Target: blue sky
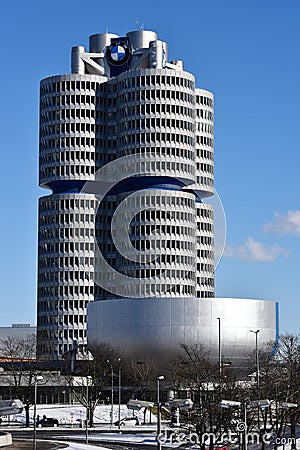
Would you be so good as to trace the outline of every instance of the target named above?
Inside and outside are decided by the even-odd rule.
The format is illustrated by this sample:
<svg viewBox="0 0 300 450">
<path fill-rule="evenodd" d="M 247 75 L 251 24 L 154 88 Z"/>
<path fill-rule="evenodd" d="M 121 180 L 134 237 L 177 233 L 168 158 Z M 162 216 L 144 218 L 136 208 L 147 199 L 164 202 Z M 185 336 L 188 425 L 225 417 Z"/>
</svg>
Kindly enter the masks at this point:
<svg viewBox="0 0 300 450">
<path fill-rule="evenodd" d="M 45 2 L 37 1 L 3 1 L 0 15 L 1 53 L 0 87 L 1 91 L 1 208 L 2 214 L 0 240 L 1 249 L 0 268 L 1 277 L 0 290 L 1 311 L 0 327 L 15 322 L 35 322 L 36 306 L 37 204 L 38 197 L 47 193 L 37 186 L 39 80 L 49 75 L 68 73 L 70 69 L 70 49 L 76 45 L 88 45 L 88 35 L 109 31 L 122 35 L 139 27 L 156 31 L 160 38 L 169 43 L 169 59 L 183 59 L 186 70 L 196 74 L 197 86 L 215 93 L 215 180 L 217 189 L 224 206 L 227 223 L 227 248 L 216 273 L 216 295 L 223 297 L 250 297 L 280 301 L 281 331 L 299 332 L 300 251 L 299 172 L 300 162 L 299 143 L 300 65 L 299 61 L 300 37 L 299 31 L 300 5 L 299 0 L 244 0 L 202 0 L 137 2 L 133 0 L 108 2 L 71 0 Z"/>
</svg>

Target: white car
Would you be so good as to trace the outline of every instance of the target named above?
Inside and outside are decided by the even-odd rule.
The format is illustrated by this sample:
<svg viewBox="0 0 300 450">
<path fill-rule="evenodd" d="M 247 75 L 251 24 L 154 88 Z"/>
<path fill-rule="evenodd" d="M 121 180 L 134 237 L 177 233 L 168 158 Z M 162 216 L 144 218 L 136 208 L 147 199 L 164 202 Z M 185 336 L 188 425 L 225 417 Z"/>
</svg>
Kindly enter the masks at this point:
<svg viewBox="0 0 300 450">
<path fill-rule="evenodd" d="M 138 417 L 128 417 L 120 420 L 120 426 L 131 426 L 140 425 L 140 421 L 139 421 Z M 118 421 L 113 424 L 117 426 L 119 425 L 119 421 Z"/>
</svg>

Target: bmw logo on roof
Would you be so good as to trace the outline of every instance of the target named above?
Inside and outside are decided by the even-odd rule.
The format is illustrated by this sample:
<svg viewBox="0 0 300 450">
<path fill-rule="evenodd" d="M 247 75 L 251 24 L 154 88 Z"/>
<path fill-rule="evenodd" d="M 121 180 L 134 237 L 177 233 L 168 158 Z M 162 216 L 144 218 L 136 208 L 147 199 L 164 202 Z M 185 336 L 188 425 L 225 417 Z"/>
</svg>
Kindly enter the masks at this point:
<svg viewBox="0 0 300 450">
<path fill-rule="evenodd" d="M 111 65 L 118 66 L 120 66 L 124 64 L 129 61 L 130 55 L 130 51 L 129 47 L 127 43 L 122 41 L 118 41 L 120 42 L 113 42 L 107 49 L 106 54 L 108 61 Z"/>
</svg>

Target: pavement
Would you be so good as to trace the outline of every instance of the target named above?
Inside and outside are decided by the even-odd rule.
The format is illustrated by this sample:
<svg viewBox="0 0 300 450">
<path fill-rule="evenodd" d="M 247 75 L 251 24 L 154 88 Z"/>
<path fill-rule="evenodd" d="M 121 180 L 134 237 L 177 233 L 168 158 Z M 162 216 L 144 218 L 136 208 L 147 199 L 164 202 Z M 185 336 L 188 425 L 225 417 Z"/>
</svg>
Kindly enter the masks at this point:
<svg viewBox="0 0 300 450">
<path fill-rule="evenodd" d="M 39 450 L 56 450 L 60 449 L 69 448 L 70 447 L 66 444 L 58 443 L 46 441 L 38 441 L 36 444 L 36 449 Z M 33 447 L 32 441 L 21 441 L 13 439 L 13 444 L 8 447 L 9 450 L 32 450 L 32 445 Z"/>
</svg>

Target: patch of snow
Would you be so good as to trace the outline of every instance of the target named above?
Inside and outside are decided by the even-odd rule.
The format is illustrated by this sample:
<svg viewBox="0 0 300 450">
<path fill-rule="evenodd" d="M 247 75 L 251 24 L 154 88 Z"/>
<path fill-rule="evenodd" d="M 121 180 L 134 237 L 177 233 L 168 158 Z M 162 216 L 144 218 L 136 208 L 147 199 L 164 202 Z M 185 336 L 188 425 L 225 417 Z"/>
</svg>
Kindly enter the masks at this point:
<svg viewBox="0 0 300 450">
<path fill-rule="evenodd" d="M 58 419 L 60 425 L 64 425 L 65 424 L 77 426 L 85 421 L 86 417 L 86 409 L 84 406 L 76 404 L 76 405 L 50 404 L 52 405 L 37 405 L 37 414 L 41 419 L 44 415 L 47 417 L 52 417 Z M 111 405 L 100 405 L 95 408 L 94 419 L 94 425 L 105 424 L 110 425 L 111 421 Z M 131 417 L 137 416 L 142 424 L 143 418 L 143 410 L 142 410 L 133 415 L 133 411 L 128 409 L 126 405 L 121 405 L 120 414 L 121 419 Z M 13 415 L 10 420 L 19 423 L 25 424 L 25 412 L 23 411 L 22 413 Z M 113 413 L 113 423 L 118 420 L 118 405 L 114 404 Z M 30 424 L 33 424 L 33 405 L 30 409 Z M 150 421 L 150 412 L 147 410 L 146 419 L 146 423 Z M 156 423 L 156 416 L 152 414 L 151 417 L 151 422 Z"/>
<path fill-rule="evenodd" d="M 106 447 L 101 447 L 97 446 L 97 447 L 92 445 L 80 443 L 80 444 L 75 443 L 71 442 L 63 442 L 61 443 L 69 445 L 69 450 L 111 450 Z"/>
</svg>

